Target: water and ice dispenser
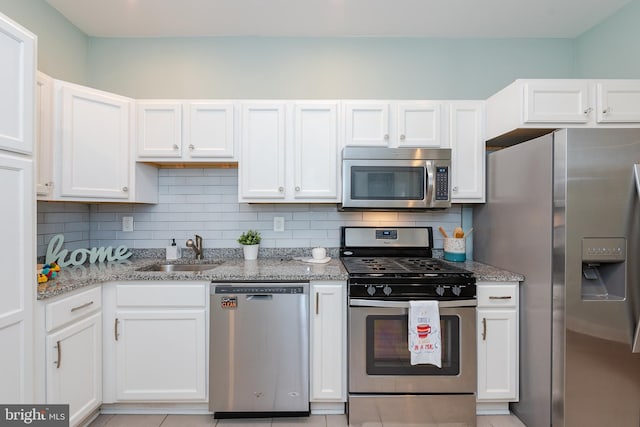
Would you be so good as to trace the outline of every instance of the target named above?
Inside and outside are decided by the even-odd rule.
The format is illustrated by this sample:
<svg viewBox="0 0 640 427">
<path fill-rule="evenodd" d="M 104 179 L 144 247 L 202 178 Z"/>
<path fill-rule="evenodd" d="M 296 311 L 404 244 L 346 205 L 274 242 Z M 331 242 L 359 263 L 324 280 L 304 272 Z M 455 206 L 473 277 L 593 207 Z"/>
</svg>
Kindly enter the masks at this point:
<svg viewBox="0 0 640 427">
<path fill-rule="evenodd" d="M 626 296 L 626 238 L 582 238 L 582 300 L 623 300 Z"/>
</svg>

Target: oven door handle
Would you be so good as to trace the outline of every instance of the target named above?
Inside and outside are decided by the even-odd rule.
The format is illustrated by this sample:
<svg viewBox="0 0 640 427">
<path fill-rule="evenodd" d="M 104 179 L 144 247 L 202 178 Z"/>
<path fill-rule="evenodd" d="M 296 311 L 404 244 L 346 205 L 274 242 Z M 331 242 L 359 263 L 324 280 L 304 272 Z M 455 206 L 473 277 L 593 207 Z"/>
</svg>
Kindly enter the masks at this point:
<svg viewBox="0 0 640 427">
<path fill-rule="evenodd" d="M 410 308 L 410 301 L 394 301 L 378 300 L 356 299 L 349 299 L 349 306 L 354 307 L 365 307 L 388 308 Z M 464 299 L 466 300 L 461 300 L 439 301 L 439 308 L 471 307 L 477 306 L 477 299 Z"/>
</svg>

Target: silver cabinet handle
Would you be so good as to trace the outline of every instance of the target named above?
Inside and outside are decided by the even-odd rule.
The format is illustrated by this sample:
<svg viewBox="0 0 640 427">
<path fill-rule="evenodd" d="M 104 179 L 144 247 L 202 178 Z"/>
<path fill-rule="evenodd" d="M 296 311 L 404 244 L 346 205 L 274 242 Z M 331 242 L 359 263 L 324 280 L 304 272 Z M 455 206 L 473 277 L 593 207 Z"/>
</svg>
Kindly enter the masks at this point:
<svg viewBox="0 0 640 427">
<path fill-rule="evenodd" d="M 284 187 L 280 186 L 278 189 L 279 192 L 283 192 L 284 191 Z"/>
<path fill-rule="evenodd" d="M 125 186 L 123 188 L 122 186 L 122 191 L 124 192 L 128 192 L 128 188 L 129 187 Z"/>
<path fill-rule="evenodd" d="M 70 312 L 74 312 L 76 311 L 87 307 L 93 304 L 95 302 L 91 301 L 89 302 L 88 302 L 79 306 L 78 306 L 71 308 Z"/>
<path fill-rule="evenodd" d="M 300 191 L 300 187 L 298 186 L 296 186 L 295 189 L 295 191 L 299 192 Z"/>
<path fill-rule="evenodd" d="M 119 335 L 118 329 L 119 323 L 118 317 L 117 319 L 116 317 L 114 325 L 114 329 L 115 341 L 118 341 Z"/>
<path fill-rule="evenodd" d="M 452 189 L 453 192 L 457 192 L 458 191 L 458 187 L 456 186 L 455 185 Z"/>
<path fill-rule="evenodd" d="M 486 341 L 487 330 L 486 319 L 487 318 L 483 318 L 482 322 L 483 326 L 482 339 L 484 341 Z"/>
<path fill-rule="evenodd" d="M 180 147 L 176 144 L 173 144 L 173 148 L 174 150 L 178 150 L 179 148 Z"/>
<path fill-rule="evenodd" d="M 188 148 L 191 150 L 194 150 L 195 148 L 196 147 L 192 144 L 189 144 Z"/>
<path fill-rule="evenodd" d="M 403 134 L 401 135 L 400 136 L 400 140 L 404 141 L 405 139 L 405 135 Z"/>
<path fill-rule="evenodd" d="M 57 351 L 57 358 L 56 367 L 58 370 L 61 366 L 61 341 L 57 341 L 56 345 Z"/>
<path fill-rule="evenodd" d="M 385 141 L 389 140 L 389 135 L 387 134 L 384 135 L 384 139 Z"/>
<path fill-rule="evenodd" d="M 585 109 L 583 113 L 586 115 L 590 114 L 593 110 L 593 108 L 591 107 L 587 107 L 589 108 Z"/>
<path fill-rule="evenodd" d="M 601 112 L 604 114 L 609 114 L 611 112 L 611 108 L 609 107 L 608 107 Z"/>
<path fill-rule="evenodd" d="M 492 300 L 507 300 L 513 298 L 510 296 L 489 296 L 489 299 Z"/>
<path fill-rule="evenodd" d="M 315 314 L 318 315 L 319 315 L 319 292 L 316 292 L 315 295 Z"/>
</svg>

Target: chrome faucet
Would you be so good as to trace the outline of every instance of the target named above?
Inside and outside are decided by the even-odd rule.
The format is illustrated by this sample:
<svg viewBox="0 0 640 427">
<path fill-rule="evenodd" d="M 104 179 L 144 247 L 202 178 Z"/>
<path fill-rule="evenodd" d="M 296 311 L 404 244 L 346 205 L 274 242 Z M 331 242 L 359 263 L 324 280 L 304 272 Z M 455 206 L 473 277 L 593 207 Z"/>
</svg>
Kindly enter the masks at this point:
<svg viewBox="0 0 640 427">
<path fill-rule="evenodd" d="M 195 244 L 192 239 L 188 239 L 186 242 L 186 246 L 191 248 L 195 251 L 196 257 L 197 260 L 201 260 L 203 257 L 203 244 L 202 237 L 196 234 L 195 237 Z"/>
</svg>

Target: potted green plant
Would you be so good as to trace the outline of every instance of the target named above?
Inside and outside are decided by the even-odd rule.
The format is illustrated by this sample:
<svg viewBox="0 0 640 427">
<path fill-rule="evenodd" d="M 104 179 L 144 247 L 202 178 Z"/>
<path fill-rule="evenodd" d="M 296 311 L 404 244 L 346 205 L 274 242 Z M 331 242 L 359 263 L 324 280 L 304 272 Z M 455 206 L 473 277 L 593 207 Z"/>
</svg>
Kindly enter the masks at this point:
<svg viewBox="0 0 640 427">
<path fill-rule="evenodd" d="M 238 239 L 238 241 L 243 247 L 243 251 L 245 260 L 256 260 L 258 255 L 259 245 L 261 240 L 261 236 L 259 232 L 255 230 L 248 230 L 242 233 Z"/>
</svg>

